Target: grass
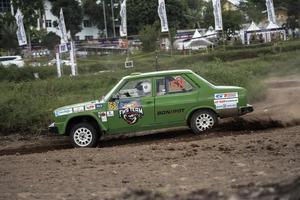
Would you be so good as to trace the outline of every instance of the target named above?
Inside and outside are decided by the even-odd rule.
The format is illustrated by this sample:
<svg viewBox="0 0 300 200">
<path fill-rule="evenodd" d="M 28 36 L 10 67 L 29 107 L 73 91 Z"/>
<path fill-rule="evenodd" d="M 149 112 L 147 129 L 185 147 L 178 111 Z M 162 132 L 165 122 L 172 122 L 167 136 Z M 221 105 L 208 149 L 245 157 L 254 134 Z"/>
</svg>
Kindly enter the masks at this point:
<svg viewBox="0 0 300 200">
<path fill-rule="evenodd" d="M 124 55 L 113 56 L 90 56 L 87 60 L 79 59 L 79 70 L 80 76 L 76 77 L 65 76 L 60 79 L 55 78 L 55 69 L 50 67 L 39 68 L 27 67 L 22 69 L 10 68 L 0 68 L 0 133 L 4 134 L 19 133 L 40 133 L 46 130 L 47 126 L 52 120 L 52 113 L 55 108 L 66 105 L 100 98 L 104 94 L 122 77 L 134 71 L 154 71 L 155 67 L 155 53 L 143 54 L 133 54 L 134 65 L 134 69 L 126 70 L 122 68 L 125 59 Z M 284 75 L 300 73 L 299 62 L 300 64 L 300 52 L 297 48 L 284 53 L 273 52 L 265 54 L 258 53 L 263 50 L 256 49 L 256 57 L 243 56 L 241 60 L 219 56 L 225 54 L 221 51 L 213 53 L 219 55 L 214 57 L 210 54 L 194 54 L 190 56 L 178 55 L 171 57 L 167 55 L 163 55 L 159 57 L 160 69 L 178 69 L 187 68 L 196 72 L 208 80 L 218 85 L 235 85 L 242 86 L 248 89 L 251 102 L 258 101 L 264 98 L 265 90 L 264 86 L 260 81 L 266 77 L 272 75 Z M 235 50 L 227 52 L 228 56 L 242 53 L 246 54 L 249 50 Z M 31 78 L 31 73 L 36 72 L 37 69 L 40 74 L 41 79 L 35 80 Z M 95 72 L 103 70 L 112 70 L 114 71 L 95 74 Z M 208 60 L 207 56 L 212 56 Z M 65 74 L 70 73 L 65 70 Z"/>
</svg>

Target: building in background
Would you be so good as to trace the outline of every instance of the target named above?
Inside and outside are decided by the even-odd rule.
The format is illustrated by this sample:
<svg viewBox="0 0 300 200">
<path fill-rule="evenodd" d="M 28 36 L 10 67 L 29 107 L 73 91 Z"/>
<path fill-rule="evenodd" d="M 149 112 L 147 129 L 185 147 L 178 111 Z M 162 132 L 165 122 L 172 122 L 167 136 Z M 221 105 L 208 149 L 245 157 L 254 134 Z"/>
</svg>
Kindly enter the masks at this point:
<svg viewBox="0 0 300 200">
<path fill-rule="evenodd" d="M 42 28 L 46 30 L 49 34 L 49 32 L 53 32 L 59 36 L 60 36 L 60 32 L 57 26 L 58 22 L 58 18 L 52 14 L 51 10 L 52 6 L 51 2 L 48 0 L 44 0 L 44 12 L 41 16 L 42 19 L 38 19 L 36 27 L 38 31 Z M 95 40 L 99 39 L 99 36 L 102 32 L 102 30 L 98 29 L 90 20 L 88 16 L 84 16 L 82 22 L 82 30 L 76 34 L 74 39 L 77 40 Z M 0 0 L 0 14 L 8 12 L 15 13 L 12 11 L 17 9 L 12 6 L 11 0 Z"/>
<path fill-rule="evenodd" d="M 287 23 L 288 15 L 288 9 L 284 7 L 277 7 L 276 9 L 275 7 L 276 22 L 279 27 L 280 27 L 285 24 Z M 259 26 L 264 26 L 268 24 L 269 23 L 268 19 L 267 10 L 265 10 L 264 12 L 263 10 L 264 16 L 264 17 L 260 23 Z"/>
<path fill-rule="evenodd" d="M 11 5 L 11 0 L 0 0 L 0 14 L 7 12 L 11 12 L 13 15 L 13 9 Z"/>
<path fill-rule="evenodd" d="M 85 40 L 89 41 L 90 40 L 94 40 L 99 39 L 99 32 L 100 34 L 102 30 L 100 30 L 96 27 L 98 26 L 93 25 L 90 20 L 89 17 L 85 16 L 84 15 L 81 26 L 82 26 L 82 30 L 76 34 L 74 39 L 77 40 Z M 51 2 L 47 0 L 45 0 L 44 3 L 44 13 L 42 22 L 42 27 L 48 31 L 46 32 L 53 32 L 60 36 L 60 32 L 58 28 L 58 27 L 55 26 L 55 24 L 58 24 L 58 18 L 52 14 L 51 10 L 52 6 Z"/>
<path fill-rule="evenodd" d="M 240 3 L 240 1 L 238 0 L 226 0 L 223 5 L 223 9 L 226 11 L 230 11 L 228 10 L 234 11 L 239 9 L 238 7 Z"/>
</svg>

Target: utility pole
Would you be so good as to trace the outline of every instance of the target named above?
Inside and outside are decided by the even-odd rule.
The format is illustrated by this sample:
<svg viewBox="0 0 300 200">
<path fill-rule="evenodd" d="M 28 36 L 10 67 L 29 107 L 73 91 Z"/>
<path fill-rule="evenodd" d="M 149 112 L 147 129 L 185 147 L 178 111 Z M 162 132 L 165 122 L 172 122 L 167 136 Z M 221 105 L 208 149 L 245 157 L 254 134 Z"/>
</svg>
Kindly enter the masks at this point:
<svg viewBox="0 0 300 200">
<path fill-rule="evenodd" d="M 107 24 L 106 13 L 105 4 L 105 0 L 103 0 L 103 12 L 104 18 L 105 32 L 105 37 L 108 38 L 107 29 Z"/>
<path fill-rule="evenodd" d="M 114 4 L 113 0 L 111 0 L 111 6 L 112 20 L 113 29 L 113 33 L 114 39 L 116 37 L 115 26 L 114 10 Z"/>
<path fill-rule="evenodd" d="M 32 58 L 32 50 L 31 39 L 30 30 L 31 30 L 29 27 L 28 36 L 28 44 L 29 56 L 31 60 Z"/>
<path fill-rule="evenodd" d="M 107 26 L 106 13 L 105 4 L 105 0 L 101 1 L 102 0 L 97 0 L 96 3 L 98 5 L 100 5 L 102 2 L 103 14 L 104 19 L 105 33 L 105 37 L 108 38 L 107 30 Z"/>
</svg>

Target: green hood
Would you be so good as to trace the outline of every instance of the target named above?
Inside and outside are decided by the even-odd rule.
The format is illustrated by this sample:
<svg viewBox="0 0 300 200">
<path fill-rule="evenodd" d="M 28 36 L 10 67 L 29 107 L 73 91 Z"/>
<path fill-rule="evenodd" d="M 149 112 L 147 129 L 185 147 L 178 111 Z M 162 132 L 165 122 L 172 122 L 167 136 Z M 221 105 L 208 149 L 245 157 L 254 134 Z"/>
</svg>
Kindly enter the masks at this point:
<svg viewBox="0 0 300 200">
<path fill-rule="evenodd" d="M 63 107 L 57 108 L 54 112 L 54 114 L 56 117 L 64 115 L 68 115 L 70 114 L 82 112 L 86 111 L 90 111 L 102 108 L 104 103 L 103 101 L 95 100 L 94 101 L 90 101 L 76 104 L 68 105 Z"/>
</svg>

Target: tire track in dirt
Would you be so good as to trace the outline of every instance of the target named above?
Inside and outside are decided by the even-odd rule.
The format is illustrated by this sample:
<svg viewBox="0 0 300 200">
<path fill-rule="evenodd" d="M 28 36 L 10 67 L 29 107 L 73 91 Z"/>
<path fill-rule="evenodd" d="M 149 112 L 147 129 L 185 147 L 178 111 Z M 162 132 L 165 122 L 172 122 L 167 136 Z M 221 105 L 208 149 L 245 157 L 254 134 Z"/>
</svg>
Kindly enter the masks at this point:
<svg viewBox="0 0 300 200">
<path fill-rule="evenodd" d="M 276 122 L 260 124 L 255 122 L 250 123 L 242 119 L 237 120 L 233 120 L 220 125 L 218 128 L 207 133 L 201 135 L 197 135 L 193 134 L 191 130 L 186 127 L 181 128 L 177 129 L 169 129 L 165 131 L 153 131 L 152 133 L 146 132 L 136 133 L 118 137 L 108 138 L 104 138 L 99 144 L 98 148 L 108 148 L 122 146 L 139 146 L 148 144 L 188 142 L 192 141 L 229 136 L 236 135 L 253 134 L 255 130 L 255 134 L 261 134 L 260 130 L 272 129 L 282 127 L 278 124 Z M 72 147 L 68 140 L 58 140 L 55 138 L 48 138 L 46 142 L 39 144 L 24 145 L 11 148 L 0 149 L 0 156 L 9 155 L 23 155 L 37 153 L 43 153 L 51 151 L 63 150 L 72 148 Z"/>
</svg>

